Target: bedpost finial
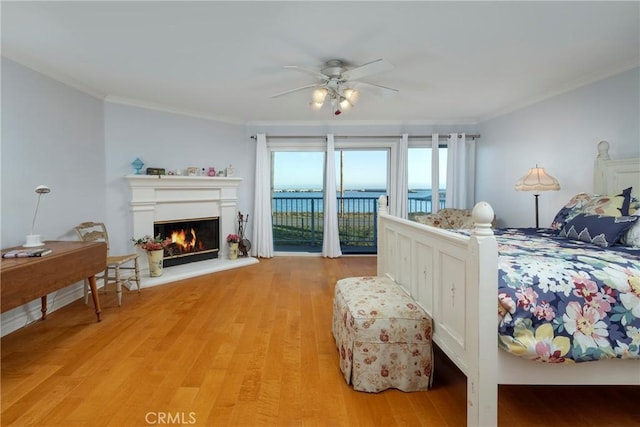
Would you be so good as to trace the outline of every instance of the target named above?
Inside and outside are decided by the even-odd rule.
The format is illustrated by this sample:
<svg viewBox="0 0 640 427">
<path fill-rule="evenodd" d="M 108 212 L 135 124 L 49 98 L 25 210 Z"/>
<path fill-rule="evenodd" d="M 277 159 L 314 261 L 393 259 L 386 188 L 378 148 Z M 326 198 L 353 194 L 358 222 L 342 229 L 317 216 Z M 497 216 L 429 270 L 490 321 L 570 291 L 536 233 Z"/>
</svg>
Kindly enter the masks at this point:
<svg viewBox="0 0 640 427">
<path fill-rule="evenodd" d="M 387 201 L 387 197 L 384 195 L 380 195 L 378 201 L 378 212 L 381 213 L 383 212 L 386 213 L 388 212 Z"/>
<path fill-rule="evenodd" d="M 603 140 L 598 143 L 598 154 L 597 158 L 606 160 L 610 159 L 609 150 L 609 144 L 607 141 Z"/>
<path fill-rule="evenodd" d="M 494 211 L 491 206 L 486 202 L 482 201 L 477 203 L 474 207 L 472 211 L 472 216 L 474 223 L 474 234 L 488 236 L 493 235 L 493 231 L 491 229 L 491 225 L 493 221 L 494 217 Z"/>
</svg>

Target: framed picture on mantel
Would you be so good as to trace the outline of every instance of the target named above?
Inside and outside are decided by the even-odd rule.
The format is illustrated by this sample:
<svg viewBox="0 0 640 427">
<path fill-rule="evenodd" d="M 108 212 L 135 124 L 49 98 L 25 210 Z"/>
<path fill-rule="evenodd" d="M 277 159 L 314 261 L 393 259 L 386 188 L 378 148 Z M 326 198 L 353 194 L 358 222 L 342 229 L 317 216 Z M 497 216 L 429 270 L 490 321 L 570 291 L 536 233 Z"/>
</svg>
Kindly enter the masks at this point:
<svg viewBox="0 0 640 427">
<path fill-rule="evenodd" d="M 150 168 L 150 167 L 146 169 L 146 174 L 149 175 L 165 175 L 165 169 L 163 168 Z"/>
</svg>

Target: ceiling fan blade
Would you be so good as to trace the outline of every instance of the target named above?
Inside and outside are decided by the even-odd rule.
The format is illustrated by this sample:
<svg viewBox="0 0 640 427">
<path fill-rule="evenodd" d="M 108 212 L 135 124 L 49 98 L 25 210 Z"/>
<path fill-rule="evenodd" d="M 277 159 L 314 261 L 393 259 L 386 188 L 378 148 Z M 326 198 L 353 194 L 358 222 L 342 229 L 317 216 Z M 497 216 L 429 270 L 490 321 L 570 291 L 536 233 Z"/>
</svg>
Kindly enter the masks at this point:
<svg viewBox="0 0 640 427">
<path fill-rule="evenodd" d="M 357 89 L 363 88 L 373 92 L 380 96 L 389 98 L 395 96 L 399 91 L 396 89 L 374 84 L 359 81 L 354 83 L 353 87 Z"/>
<path fill-rule="evenodd" d="M 330 78 L 324 74 L 323 74 L 316 70 L 312 70 L 304 68 L 295 65 L 291 65 L 289 66 L 284 66 L 283 68 L 297 71 L 305 73 L 313 76 L 320 80 L 327 80 Z"/>
<path fill-rule="evenodd" d="M 342 73 L 342 78 L 348 80 L 356 80 L 369 75 L 378 73 L 390 70 L 394 68 L 392 64 L 383 59 L 379 59 L 355 68 L 350 69 Z"/>
<path fill-rule="evenodd" d="M 272 95 L 271 98 L 275 98 L 292 93 L 303 90 L 316 87 L 321 87 L 324 85 L 322 84 L 315 83 L 315 84 L 306 85 L 304 86 L 289 90 Z"/>
</svg>

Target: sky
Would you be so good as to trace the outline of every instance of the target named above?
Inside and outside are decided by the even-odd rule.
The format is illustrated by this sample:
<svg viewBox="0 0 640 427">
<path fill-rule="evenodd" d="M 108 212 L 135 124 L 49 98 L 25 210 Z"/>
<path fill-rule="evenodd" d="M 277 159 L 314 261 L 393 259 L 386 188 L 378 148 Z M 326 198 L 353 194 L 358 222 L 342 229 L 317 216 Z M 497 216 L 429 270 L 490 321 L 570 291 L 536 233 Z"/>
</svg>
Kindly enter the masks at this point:
<svg viewBox="0 0 640 427">
<path fill-rule="evenodd" d="M 274 156 L 274 188 L 279 190 L 288 189 L 321 189 L 323 180 L 324 152 L 276 152 Z M 343 169 L 345 189 L 385 189 L 387 180 L 387 150 L 343 150 Z M 408 159 L 408 179 L 409 189 L 429 189 L 431 185 L 431 150 L 427 148 L 410 148 Z M 446 181 L 446 149 L 440 149 L 440 186 L 444 188 Z M 340 183 L 340 153 L 336 151 L 336 182 Z"/>
</svg>

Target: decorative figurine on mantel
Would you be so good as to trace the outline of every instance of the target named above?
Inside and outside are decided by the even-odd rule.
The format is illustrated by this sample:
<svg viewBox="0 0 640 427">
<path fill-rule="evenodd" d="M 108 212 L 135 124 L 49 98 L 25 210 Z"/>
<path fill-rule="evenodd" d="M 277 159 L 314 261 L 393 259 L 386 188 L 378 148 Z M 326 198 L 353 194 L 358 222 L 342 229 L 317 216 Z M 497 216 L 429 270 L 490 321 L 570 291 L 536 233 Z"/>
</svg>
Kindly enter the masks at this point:
<svg viewBox="0 0 640 427">
<path fill-rule="evenodd" d="M 238 235 L 240 236 L 239 249 L 242 257 L 247 257 L 250 249 L 251 249 L 251 242 L 244 237 L 246 225 L 247 224 L 249 215 L 248 214 L 244 215 L 239 211 L 238 214 Z"/>
<path fill-rule="evenodd" d="M 139 158 L 136 158 L 131 164 L 135 170 L 135 174 L 137 175 L 141 175 L 141 169 L 143 168 L 144 164 Z"/>
</svg>

